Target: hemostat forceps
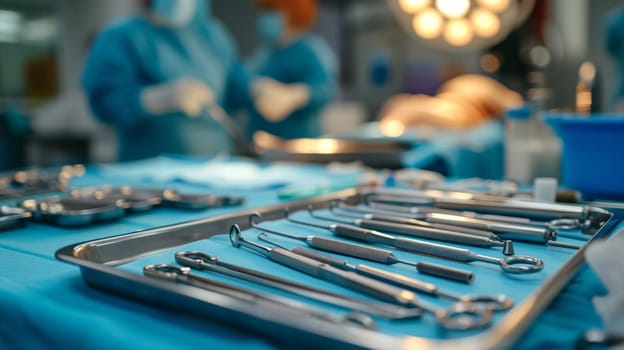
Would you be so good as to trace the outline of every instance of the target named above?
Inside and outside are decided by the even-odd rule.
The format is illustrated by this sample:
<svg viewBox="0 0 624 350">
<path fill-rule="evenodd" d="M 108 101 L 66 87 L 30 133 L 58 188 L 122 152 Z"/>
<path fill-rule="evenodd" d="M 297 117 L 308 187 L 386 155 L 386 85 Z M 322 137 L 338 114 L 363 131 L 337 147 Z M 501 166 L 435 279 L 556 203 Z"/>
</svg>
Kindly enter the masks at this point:
<svg viewBox="0 0 624 350">
<path fill-rule="evenodd" d="M 421 317 L 422 311 L 414 308 L 406 308 L 391 304 L 358 299 L 316 288 L 254 270 L 220 261 L 217 257 L 198 251 L 187 251 L 175 253 L 175 259 L 178 264 L 197 270 L 206 271 L 223 275 L 236 279 L 254 283 L 302 297 L 347 309 L 357 311 L 392 320 L 400 320 Z"/>
<path fill-rule="evenodd" d="M 544 266 L 542 260 L 534 257 L 524 256 L 511 256 L 507 258 L 497 258 L 485 255 L 475 253 L 466 249 L 460 248 L 413 239 L 397 237 L 376 231 L 352 226 L 333 224 L 328 226 L 315 223 L 288 218 L 289 221 L 296 223 L 328 230 L 339 236 L 368 243 L 392 246 L 396 248 L 420 254 L 467 263 L 478 261 L 498 265 L 504 273 L 519 274 L 533 273 L 541 271 Z"/>
<path fill-rule="evenodd" d="M 252 214 L 249 219 L 250 226 L 262 231 L 272 233 L 280 236 L 305 242 L 310 247 L 317 249 L 376 262 L 388 265 L 399 263 L 410 265 L 415 267 L 421 273 L 465 283 L 471 283 L 474 279 L 474 273 L 470 271 L 426 262 L 418 262 L 400 259 L 391 251 L 363 245 L 320 236 L 300 236 L 265 227 L 260 227 L 254 221 L 255 218 L 260 218 L 260 214 Z"/>
<path fill-rule="evenodd" d="M 376 324 L 369 316 L 357 313 L 352 313 L 345 316 L 338 316 L 328 312 L 317 310 L 303 303 L 288 298 L 256 292 L 243 288 L 229 284 L 205 278 L 191 273 L 189 267 L 180 267 L 172 265 L 162 264 L 158 265 L 148 265 L 144 267 L 143 272 L 147 276 L 179 282 L 235 298 L 254 305 L 258 305 L 264 302 L 270 303 L 271 306 L 281 308 L 280 312 L 287 312 L 339 324 L 344 324 L 346 323 L 368 329 L 376 329 Z"/>
</svg>

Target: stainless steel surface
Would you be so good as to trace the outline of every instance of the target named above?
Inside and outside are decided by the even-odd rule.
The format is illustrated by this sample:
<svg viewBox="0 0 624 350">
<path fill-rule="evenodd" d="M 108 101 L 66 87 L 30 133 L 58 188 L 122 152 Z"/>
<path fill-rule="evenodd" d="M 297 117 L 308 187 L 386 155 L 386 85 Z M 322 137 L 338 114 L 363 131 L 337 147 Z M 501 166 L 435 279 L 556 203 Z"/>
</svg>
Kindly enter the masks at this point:
<svg viewBox="0 0 624 350">
<path fill-rule="evenodd" d="M 128 186 L 112 187 L 108 186 L 106 187 L 84 188 L 71 189 L 68 194 L 75 198 L 81 198 L 99 200 L 105 199 L 122 200 L 124 203 L 124 207 L 128 213 L 145 212 L 160 204 L 163 198 L 164 189 L 139 188 L 135 188 Z"/>
<path fill-rule="evenodd" d="M 121 235 L 104 239 L 72 244 L 60 249 L 56 253 L 57 258 L 80 267 L 83 279 L 91 286 L 105 291 L 162 307 L 165 302 L 167 307 L 216 320 L 222 324 L 259 334 L 269 339 L 280 340 L 287 344 L 308 344 L 317 348 L 334 349 L 460 349 L 510 349 L 527 328 L 549 304 L 575 274 L 583 262 L 585 246 L 571 256 L 553 275 L 548 278 L 527 298 L 508 312 L 503 319 L 487 331 L 468 337 L 440 340 L 404 335 L 393 335 L 348 327 L 332 325 L 312 320 L 291 319 L 286 320 L 269 308 L 246 308 L 234 299 L 206 291 L 199 294 L 195 288 L 150 279 L 139 274 L 119 269 L 117 265 L 181 245 L 209 238 L 218 233 L 226 233 L 232 224 L 238 224 L 243 228 L 247 228 L 249 215 L 258 212 L 266 219 L 277 219 L 283 216 L 283 205 L 277 205 L 242 212 Z M 334 199 L 349 198 L 352 203 L 357 203 L 361 198 L 356 191 L 351 190 L 303 202 L 287 203 L 291 211 L 304 210 L 310 203 L 317 207 Z M 616 223 L 614 219 L 603 225 L 592 239 L 607 237 Z"/>
<path fill-rule="evenodd" d="M 31 199 L 25 200 L 20 203 L 20 207 L 32 213 L 33 218 L 55 224 L 61 226 L 69 226 L 67 227 L 87 225 L 103 221 L 115 220 L 121 218 L 124 214 L 125 209 L 123 200 L 112 198 L 93 199 L 79 198 L 74 198 L 67 196 L 53 196 L 40 199 Z"/>
<path fill-rule="evenodd" d="M 8 207 L 9 206 L 0 206 L 0 231 L 2 231 L 10 229 L 20 225 L 27 219 L 31 218 L 32 214 L 24 209 Z"/>
<path fill-rule="evenodd" d="M 341 162 L 351 162 L 358 161 L 375 168 L 398 168 L 403 166 L 402 159 L 403 153 L 411 149 L 412 145 L 406 142 L 387 140 L 368 140 L 325 138 L 309 138 L 285 140 L 263 132 L 257 132 L 254 136 L 254 151 L 262 158 L 268 160 L 281 160 L 318 163 Z"/>
<path fill-rule="evenodd" d="M 163 193 L 163 205 L 176 208 L 197 210 L 204 209 L 231 206 L 238 206 L 244 204 L 245 198 L 241 197 L 221 195 L 201 194 L 190 194 L 180 193 L 174 190 L 167 189 Z"/>
</svg>

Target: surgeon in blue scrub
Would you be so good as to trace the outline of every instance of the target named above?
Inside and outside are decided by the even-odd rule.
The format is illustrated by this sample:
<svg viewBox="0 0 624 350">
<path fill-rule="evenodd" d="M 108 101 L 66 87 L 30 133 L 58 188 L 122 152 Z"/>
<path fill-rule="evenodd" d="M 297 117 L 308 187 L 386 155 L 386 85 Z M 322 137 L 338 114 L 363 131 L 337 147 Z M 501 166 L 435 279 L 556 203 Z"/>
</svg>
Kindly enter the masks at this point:
<svg viewBox="0 0 624 350">
<path fill-rule="evenodd" d="M 607 49 L 614 61 L 619 72 L 615 94 L 615 110 L 618 112 L 624 112 L 624 6 L 610 16 L 607 21 Z"/>
<path fill-rule="evenodd" d="M 285 139 L 308 137 L 318 137 L 322 132 L 320 115 L 324 107 L 337 96 L 337 65 L 335 55 L 323 39 L 309 31 L 316 21 L 317 7 L 317 0 L 256 0 L 256 5 L 260 12 L 257 21 L 257 31 L 262 41 L 262 45 L 251 61 L 250 68 L 254 78 L 251 84 L 251 91 L 253 103 L 253 110 L 250 122 L 251 132 L 261 130 Z"/>
<path fill-rule="evenodd" d="M 115 127 L 118 133 L 119 159 L 123 161 L 156 156 L 163 153 L 193 155 L 211 155 L 231 149 L 231 140 L 224 128 L 213 119 L 208 111 L 215 105 L 228 111 L 241 107 L 244 103 L 248 84 L 243 70 L 237 62 L 237 54 L 230 36 L 223 26 L 210 15 L 210 0 L 147 0 L 142 2 L 143 10 L 140 14 L 112 23 L 99 34 L 89 55 L 83 75 L 83 83 L 91 108 L 98 119 Z"/>
</svg>

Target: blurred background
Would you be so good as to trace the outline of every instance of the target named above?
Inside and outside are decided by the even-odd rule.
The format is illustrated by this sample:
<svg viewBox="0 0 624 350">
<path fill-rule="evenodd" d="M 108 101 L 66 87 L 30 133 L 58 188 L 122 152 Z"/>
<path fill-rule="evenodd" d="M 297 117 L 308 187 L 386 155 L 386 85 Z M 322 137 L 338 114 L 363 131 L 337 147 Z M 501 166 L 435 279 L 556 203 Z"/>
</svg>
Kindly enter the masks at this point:
<svg viewBox="0 0 624 350">
<path fill-rule="evenodd" d="M 339 97 L 323 111 L 324 132 L 341 132 L 378 117 L 380 108 L 388 98 L 399 93 L 419 93 L 433 95 L 445 80 L 463 73 L 481 73 L 502 81 L 526 97 L 537 88 L 548 96 L 548 105 L 562 109 L 574 110 L 579 67 L 583 61 L 592 61 L 598 69 L 595 91 L 597 109 L 608 111 L 615 86 L 616 68 L 606 53 L 604 22 L 607 14 L 622 3 L 618 0 L 537 0 L 526 20 L 502 41 L 493 46 L 469 50 L 443 50 L 424 43 L 407 32 L 387 1 L 376 0 L 321 0 L 319 15 L 314 31 L 324 38 L 339 58 Z M 98 31 L 113 18 L 136 11 L 138 4 L 129 0 L 0 0 L 0 152 L 4 155 L 0 169 L 84 162 L 89 163 L 116 162 L 115 132 L 92 118 L 80 84 L 80 77 L 89 48 Z M 255 29 L 256 11 L 252 0 L 213 0 L 213 13 L 233 34 L 243 58 L 251 55 L 259 44 Z"/>
</svg>

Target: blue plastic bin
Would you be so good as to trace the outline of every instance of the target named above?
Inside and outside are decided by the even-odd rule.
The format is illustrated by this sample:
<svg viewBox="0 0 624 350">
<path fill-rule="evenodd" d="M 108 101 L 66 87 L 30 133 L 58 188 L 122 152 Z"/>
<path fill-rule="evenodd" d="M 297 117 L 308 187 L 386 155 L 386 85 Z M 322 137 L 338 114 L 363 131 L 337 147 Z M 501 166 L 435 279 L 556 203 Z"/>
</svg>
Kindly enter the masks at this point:
<svg viewBox="0 0 624 350">
<path fill-rule="evenodd" d="M 595 114 L 590 117 L 577 115 L 547 114 L 544 118 L 563 142 L 562 173 L 563 181 L 566 186 L 582 191 L 584 198 L 593 198 L 620 199 L 624 198 L 624 115 L 605 115 Z"/>
</svg>

